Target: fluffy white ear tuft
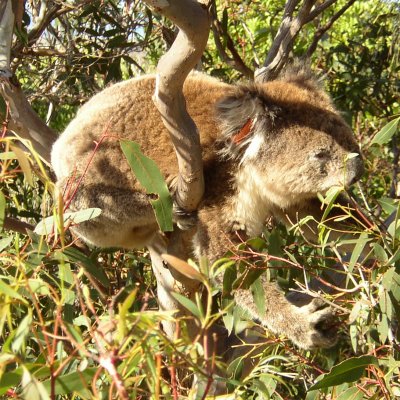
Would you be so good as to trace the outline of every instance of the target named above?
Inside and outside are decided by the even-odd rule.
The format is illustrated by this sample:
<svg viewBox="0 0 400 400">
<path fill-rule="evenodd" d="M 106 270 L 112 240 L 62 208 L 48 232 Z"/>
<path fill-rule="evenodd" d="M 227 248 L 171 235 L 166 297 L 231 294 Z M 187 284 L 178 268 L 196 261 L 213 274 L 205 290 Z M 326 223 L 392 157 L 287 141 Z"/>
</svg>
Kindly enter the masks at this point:
<svg viewBox="0 0 400 400">
<path fill-rule="evenodd" d="M 220 153 L 223 157 L 236 159 L 241 161 L 245 153 L 247 159 L 253 157 L 257 154 L 269 131 L 273 124 L 278 108 L 268 103 L 268 100 L 256 84 L 237 86 L 233 93 L 219 101 L 216 106 L 216 115 L 222 134 L 219 141 L 221 145 Z"/>
</svg>

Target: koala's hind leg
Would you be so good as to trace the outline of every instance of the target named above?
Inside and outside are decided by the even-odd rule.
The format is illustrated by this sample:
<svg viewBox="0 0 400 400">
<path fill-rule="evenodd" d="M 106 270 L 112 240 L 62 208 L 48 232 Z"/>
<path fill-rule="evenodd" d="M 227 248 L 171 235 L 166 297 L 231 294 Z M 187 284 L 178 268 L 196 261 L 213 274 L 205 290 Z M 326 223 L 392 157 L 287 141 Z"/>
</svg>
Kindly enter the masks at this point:
<svg viewBox="0 0 400 400">
<path fill-rule="evenodd" d="M 130 249 L 143 247 L 150 243 L 155 234 L 158 230 L 158 226 L 151 206 L 147 195 L 142 192 L 135 191 L 129 188 L 114 187 L 109 185 L 100 184 L 86 185 L 82 184 L 70 203 L 68 211 L 72 211 L 83 210 L 89 208 L 98 208 L 102 211 L 99 216 L 91 220 L 78 224 L 70 229 L 85 241 L 99 247 L 120 247 Z"/>
<path fill-rule="evenodd" d="M 275 333 L 285 335 L 297 345 L 302 348 L 309 349 L 321 347 L 326 348 L 333 346 L 336 342 L 336 332 L 332 329 L 333 321 L 333 314 L 331 309 L 320 299 L 314 299 L 308 304 L 301 307 L 297 307 L 289 302 L 275 284 L 268 282 L 263 278 L 264 295 L 265 303 L 265 313 L 261 314 L 254 301 L 252 292 L 248 289 L 237 289 L 234 294 L 236 302 L 249 312 L 253 318 L 257 319 L 264 325 Z"/>
</svg>

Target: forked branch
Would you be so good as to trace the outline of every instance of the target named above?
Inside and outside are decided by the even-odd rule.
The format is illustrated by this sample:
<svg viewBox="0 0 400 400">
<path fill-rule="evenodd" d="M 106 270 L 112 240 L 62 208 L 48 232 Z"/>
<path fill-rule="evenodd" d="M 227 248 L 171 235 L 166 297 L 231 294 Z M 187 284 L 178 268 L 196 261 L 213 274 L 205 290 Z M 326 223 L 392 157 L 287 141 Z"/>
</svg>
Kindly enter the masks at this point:
<svg viewBox="0 0 400 400">
<path fill-rule="evenodd" d="M 268 54 L 262 68 L 255 71 L 255 81 L 265 81 L 273 79 L 277 76 L 287 61 L 290 53 L 293 47 L 294 40 L 300 31 L 303 25 L 308 22 L 311 9 L 317 1 L 315 0 L 304 0 L 296 16 L 294 16 L 295 9 L 302 0 L 288 0 L 285 6 L 282 22 Z"/>
<path fill-rule="evenodd" d="M 304 25 L 312 21 L 327 9 L 336 3 L 338 0 L 326 0 L 320 4 L 316 5 L 317 0 L 287 0 L 285 7 L 281 25 L 265 60 L 262 67 L 255 71 L 255 81 L 267 81 L 276 78 L 286 63 L 292 50 L 295 39 Z M 332 25 L 356 0 L 349 0 L 328 22 L 328 23 L 318 30 L 307 54 L 308 57 L 312 53 L 321 37 Z"/>
</svg>

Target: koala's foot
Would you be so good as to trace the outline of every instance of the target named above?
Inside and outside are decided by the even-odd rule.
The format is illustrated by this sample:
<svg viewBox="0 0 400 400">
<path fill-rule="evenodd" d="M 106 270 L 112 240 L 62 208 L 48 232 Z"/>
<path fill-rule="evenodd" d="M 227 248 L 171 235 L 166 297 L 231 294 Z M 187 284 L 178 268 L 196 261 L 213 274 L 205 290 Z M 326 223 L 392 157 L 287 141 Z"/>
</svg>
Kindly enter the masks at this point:
<svg viewBox="0 0 400 400">
<path fill-rule="evenodd" d="M 293 327 L 287 332 L 290 339 L 300 347 L 305 349 L 322 348 L 329 348 L 336 344 L 337 340 L 337 331 L 334 326 L 334 315 L 332 309 L 321 299 L 315 298 L 307 305 L 298 308 L 297 310 L 298 318 Z"/>
</svg>

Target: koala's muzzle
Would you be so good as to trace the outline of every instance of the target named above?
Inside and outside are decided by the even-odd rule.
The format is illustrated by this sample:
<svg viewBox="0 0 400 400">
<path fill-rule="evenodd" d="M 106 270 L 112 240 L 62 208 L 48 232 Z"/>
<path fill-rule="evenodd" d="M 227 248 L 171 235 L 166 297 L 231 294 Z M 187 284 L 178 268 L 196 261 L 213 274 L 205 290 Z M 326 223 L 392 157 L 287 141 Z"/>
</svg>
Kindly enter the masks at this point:
<svg viewBox="0 0 400 400">
<path fill-rule="evenodd" d="M 349 159 L 346 163 L 345 178 L 346 186 L 350 186 L 359 180 L 363 174 L 365 169 L 364 168 L 364 163 L 361 154 L 358 153 L 358 155 Z"/>
</svg>

